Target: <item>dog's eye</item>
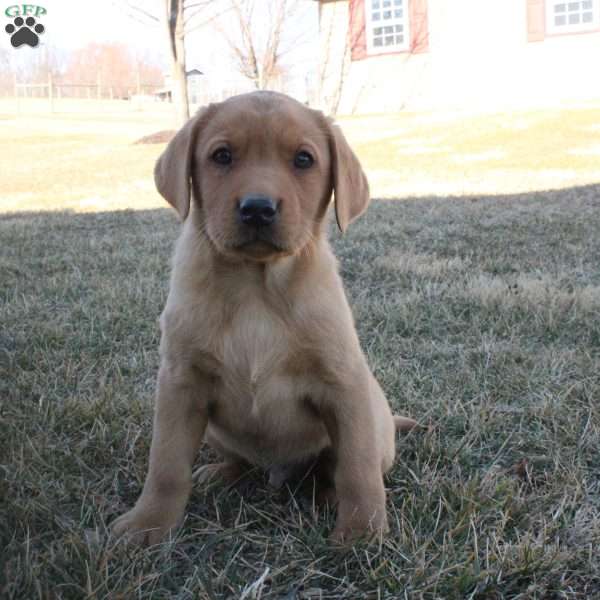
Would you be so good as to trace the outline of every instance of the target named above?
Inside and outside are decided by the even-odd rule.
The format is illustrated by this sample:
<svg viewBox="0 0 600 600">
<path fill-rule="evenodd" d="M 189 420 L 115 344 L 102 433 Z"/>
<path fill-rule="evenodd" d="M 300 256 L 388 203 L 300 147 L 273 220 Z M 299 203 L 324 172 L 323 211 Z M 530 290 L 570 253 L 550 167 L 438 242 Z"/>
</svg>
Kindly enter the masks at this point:
<svg viewBox="0 0 600 600">
<path fill-rule="evenodd" d="M 218 164 L 226 166 L 232 164 L 232 155 L 230 150 L 226 148 L 222 147 L 215 150 L 211 156 L 212 160 Z"/>
<path fill-rule="evenodd" d="M 295 154 L 294 160 L 294 167 L 301 169 L 307 169 L 311 167 L 314 163 L 314 159 L 312 155 L 306 151 L 300 151 Z"/>
</svg>

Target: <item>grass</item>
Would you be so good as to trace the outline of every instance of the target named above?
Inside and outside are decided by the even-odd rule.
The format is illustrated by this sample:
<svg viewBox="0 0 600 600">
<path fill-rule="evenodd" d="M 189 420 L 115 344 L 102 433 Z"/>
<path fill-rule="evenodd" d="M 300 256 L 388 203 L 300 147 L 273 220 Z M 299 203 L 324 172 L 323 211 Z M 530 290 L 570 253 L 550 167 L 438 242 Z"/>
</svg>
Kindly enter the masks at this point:
<svg viewBox="0 0 600 600">
<path fill-rule="evenodd" d="M 399 438 L 397 462 L 387 482 L 391 534 L 379 545 L 337 549 L 326 542 L 335 514 L 318 510 L 294 489 L 270 492 L 261 472 L 251 477 L 244 489 L 195 489 L 184 525 L 175 540 L 150 549 L 129 549 L 106 536 L 106 525 L 136 500 L 144 479 L 151 433 L 152 397 L 157 366 L 158 316 L 166 298 L 169 256 L 179 227 L 169 209 L 90 212 L 6 209 L 0 216 L 0 469 L 0 597 L 9 598 L 336 599 L 505 599 L 600 598 L 600 195 L 600 184 L 590 184 L 553 191 L 485 196 L 403 198 L 401 202 L 377 201 L 343 238 L 331 232 L 365 351 L 394 408 L 429 424 L 428 431 Z M 160 147 L 131 148 L 123 137 L 83 151 L 72 169 L 77 178 L 65 203 L 68 208 L 90 172 L 108 170 L 112 175 L 93 184 L 127 204 L 135 194 L 127 186 L 132 176 L 150 180 L 147 166 Z M 52 142 L 55 151 L 38 155 L 46 164 L 49 195 L 70 187 L 53 171 L 68 134 Z M 117 170 L 117 154 L 132 151 L 131 172 Z M 32 190 L 32 203 L 44 204 L 44 185 Z M 28 190 L 16 191 L 8 177 L 9 200 Z M 198 460 L 215 460 L 205 448 Z M 7 163 L 11 175 L 23 166 Z"/>
<path fill-rule="evenodd" d="M 548 188 L 561 188 L 600 181 L 600 109 L 596 106 L 568 109 L 544 109 L 479 115 L 451 114 L 416 114 L 403 113 L 393 116 L 372 117 L 366 125 L 363 118 L 348 119 L 344 124 L 364 165 L 369 169 L 376 197 L 397 197 L 401 195 L 504 193 L 515 193 Z"/>
<path fill-rule="evenodd" d="M 468 115 L 460 113 L 418 113 L 342 118 L 341 123 L 351 143 L 368 172 L 373 196 L 381 199 L 413 196 L 516 193 L 552 188 L 566 188 L 600 181 L 600 104 L 575 108 L 527 110 L 488 115 Z M 151 175 L 154 163 L 163 145 L 133 145 L 140 137 L 173 127 L 171 117 L 163 112 L 110 112 L 109 107 L 98 113 L 73 112 L 55 114 L 32 113 L 15 117 L 13 107 L 0 99 L 0 155 L 11 157 L 4 162 L 0 212 L 72 209 L 81 212 L 109 210 L 163 208 L 164 202 L 155 191 Z"/>
<path fill-rule="evenodd" d="M 127 208 L 152 208 L 164 206 L 155 190 L 152 177 L 153 165 L 163 146 L 151 145 L 134 145 L 135 141 L 145 135 L 170 126 L 170 122 L 162 116 L 132 115 L 96 115 L 76 114 L 43 115 L 36 114 L 2 119 L 2 104 L 0 101 L 0 154 L 11 158 L 3 164 L 3 184 L 0 212 L 55 210 L 76 210 L 80 212 L 94 212 L 100 210 L 119 210 Z"/>
</svg>

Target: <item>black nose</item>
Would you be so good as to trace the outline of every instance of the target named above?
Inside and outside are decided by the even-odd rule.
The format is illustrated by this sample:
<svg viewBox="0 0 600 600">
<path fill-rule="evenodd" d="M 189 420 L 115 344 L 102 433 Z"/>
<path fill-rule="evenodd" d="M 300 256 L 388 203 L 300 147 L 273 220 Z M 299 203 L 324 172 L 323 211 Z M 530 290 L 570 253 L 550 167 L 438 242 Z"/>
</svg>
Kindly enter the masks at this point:
<svg viewBox="0 0 600 600">
<path fill-rule="evenodd" d="M 257 227 L 266 226 L 272 224 L 275 219 L 277 211 L 277 207 L 274 201 L 268 197 L 257 195 L 250 195 L 242 198 L 239 204 L 239 212 L 241 220 L 244 224 L 252 225 Z"/>
</svg>

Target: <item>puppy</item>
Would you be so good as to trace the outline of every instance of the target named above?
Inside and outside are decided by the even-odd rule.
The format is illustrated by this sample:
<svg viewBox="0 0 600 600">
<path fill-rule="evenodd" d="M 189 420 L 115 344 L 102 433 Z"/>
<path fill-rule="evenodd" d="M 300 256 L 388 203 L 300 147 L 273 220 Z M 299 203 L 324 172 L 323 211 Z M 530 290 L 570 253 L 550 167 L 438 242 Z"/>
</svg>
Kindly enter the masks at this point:
<svg viewBox="0 0 600 600">
<path fill-rule="evenodd" d="M 388 531 L 383 476 L 392 466 L 395 453 L 395 429 L 410 430 L 416 423 L 407 417 L 395 417 L 361 350 L 350 310 L 326 234 L 326 214 L 333 192 L 337 222 L 341 231 L 366 210 L 369 200 L 368 180 L 338 127 L 319 113 L 280 93 L 257 92 L 238 96 L 204 108 L 177 133 L 155 165 L 155 181 L 159 192 L 178 212 L 184 223 L 174 256 L 169 295 L 161 319 L 160 364 L 148 475 L 136 506 L 113 523 L 114 534 L 128 534 L 141 542 L 156 543 L 180 523 L 193 485 L 192 467 L 203 440 L 221 455 L 224 462 L 199 468 L 196 479 L 203 483 L 215 476 L 233 482 L 250 464 L 269 470 L 272 483 L 279 484 L 294 467 L 313 463 L 331 484 L 324 495 L 337 503 L 337 521 L 331 538 L 341 541 Z"/>
</svg>

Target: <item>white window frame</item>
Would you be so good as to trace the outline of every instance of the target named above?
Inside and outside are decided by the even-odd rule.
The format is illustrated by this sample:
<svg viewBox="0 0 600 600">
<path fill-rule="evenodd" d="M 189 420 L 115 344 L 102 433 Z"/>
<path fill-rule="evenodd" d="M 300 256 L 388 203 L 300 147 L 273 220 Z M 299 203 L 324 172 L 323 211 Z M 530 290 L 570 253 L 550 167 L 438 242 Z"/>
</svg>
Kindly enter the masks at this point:
<svg viewBox="0 0 600 600">
<path fill-rule="evenodd" d="M 600 28 L 600 0 L 547 0 L 546 7 L 546 29 L 548 34 L 574 33 L 584 32 Z M 563 25 L 555 25 L 555 16 L 557 16 L 555 8 L 564 5 L 564 12 L 558 14 L 564 14 L 567 22 Z M 577 5 L 578 8 L 575 12 L 580 15 L 580 22 L 577 24 L 568 24 L 568 18 L 569 14 L 573 14 L 574 11 L 569 11 L 569 6 Z M 584 12 L 589 12 L 589 9 L 584 9 L 583 5 L 589 3 L 591 3 L 592 21 L 584 23 L 582 20 Z"/>
<path fill-rule="evenodd" d="M 409 0 L 365 0 L 364 4 L 365 12 L 367 50 L 368 54 L 381 54 L 393 52 L 406 51 L 410 49 L 410 35 Z M 391 26 L 395 28 L 396 25 L 402 25 L 403 29 L 402 33 L 404 41 L 400 44 L 396 43 L 387 45 L 377 46 L 374 45 L 375 29 L 381 27 Z M 394 16 L 393 12 L 401 7 L 403 16 L 398 18 Z M 388 10 L 392 12 L 391 18 L 383 19 L 383 12 Z M 379 13 L 380 17 L 379 20 L 373 20 L 374 13 Z M 402 2 L 402 7 L 394 6 L 398 1 Z M 391 6 L 387 7 L 383 6 L 384 2 L 389 2 Z M 374 8 L 374 2 L 378 2 L 378 8 Z M 396 37 L 397 33 L 394 30 L 393 36 Z"/>
</svg>

